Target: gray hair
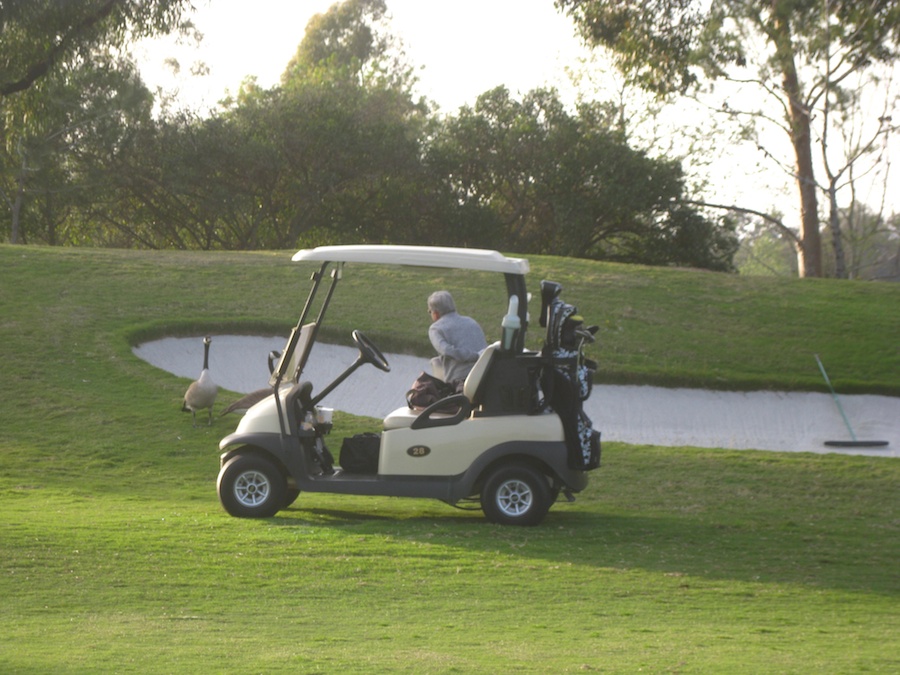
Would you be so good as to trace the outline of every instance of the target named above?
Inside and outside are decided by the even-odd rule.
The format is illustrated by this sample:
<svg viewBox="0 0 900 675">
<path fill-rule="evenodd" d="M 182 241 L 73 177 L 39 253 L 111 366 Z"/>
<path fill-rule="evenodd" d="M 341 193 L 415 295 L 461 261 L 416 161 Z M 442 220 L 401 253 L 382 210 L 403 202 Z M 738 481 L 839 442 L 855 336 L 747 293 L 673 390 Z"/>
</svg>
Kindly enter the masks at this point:
<svg viewBox="0 0 900 675">
<path fill-rule="evenodd" d="M 455 303 L 451 294 L 445 290 L 436 291 L 430 295 L 427 302 L 429 310 L 436 312 L 441 316 L 456 311 Z"/>
</svg>

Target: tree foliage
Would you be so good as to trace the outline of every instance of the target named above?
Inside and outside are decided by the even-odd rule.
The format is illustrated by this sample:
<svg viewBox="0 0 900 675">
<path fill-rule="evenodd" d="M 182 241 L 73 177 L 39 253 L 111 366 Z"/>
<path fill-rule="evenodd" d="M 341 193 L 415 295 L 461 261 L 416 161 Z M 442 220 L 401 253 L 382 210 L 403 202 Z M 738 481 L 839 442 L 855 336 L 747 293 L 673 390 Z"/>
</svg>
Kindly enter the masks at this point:
<svg viewBox="0 0 900 675">
<path fill-rule="evenodd" d="M 900 280 L 900 216 L 895 215 L 887 219 L 861 203 L 853 202 L 849 207 L 840 209 L 837 214 L 843 235 L 843 252 L 846 271 L 844 278 L 867 280 Z M 735 257 L 735 263 L 741 274 L 789 276 L 796 273 L 796 260 L 790 257 L 790 243 L 777 228 L 758 224 L 746 227 L 739 251 Z M 824 250 L 824 265 L 827 273 L 836 275 L 838 254 L 826 239 Z"/>
<path fill-rule="evenodd" d="M 402 47 L 397 39 L 387 31 L 383 21 L 388 8 L 383 0 L 345 0 L 334 5 L 325 13 L 314 15 L 307 24 L 304 37 L 282 75 L 282 84 L 287 87 L 298 86 L 312 80 L 344 80 L 358 85 L 393 89 L 409 93 L 415 81 L 412 68 L 406 63 Z"/>
<path fill-rule="evenodd" d="M 330 8 L 326 13 L 314 15 L 307 25 L 304 39 L 300 44 L 294 57 L 288 64 L 285 74 L 285 81 L 298 71 L 311 70 L 324 65 L 331 70 L 358 74 L 368 63 L 377 61 L 385 54 L 387 47 L 384 37 L 378 35 L 373 24 L 382 18 L 386 10 L 384 0 L 348 0 Z"/>
<path fill-rule="evenodd" d="M 413 102 L 402 78 L 359 77 L 361 72 L 375 72 L 384 57 L 384 41 L 353 40 L 353 34 L 370 34 L 366 22 L 378 17 L 366 12 L 344 12 L 338 4 L 325 15 L 312 18 L 297 53 L 306 57 L 293 59 L 285 71 L 281 86 L 266 91 L 248 82 L 227 110 L 206 120 L 184 114 L 159 120 L 156 128 L 137 135 L 131 152 L 119 156 L 112 180 L 117 193 L 132 196 L 118 202 L 122 209 L 93 214 L 94 221 L 104 215 L 117 240 L 139 245 L 214 248 L 285 248 L 308 242 L 408 240 L 423 235 L 428 210 L 403 208 L 430 193 L 420 162 L 420 136 L 425 120 L 424 107 Z M 353 44 L 352 56 L 329 53 L 326 43 L 340 51 Z"/>
<path fill-rule="evenodd" d="M 448 117 L 432 117 L 428 103 L 413 97 L 414 76 L 400 49 L 381 23 L 386 8 L 382 0 L 348 0 L 313 18 L 279 85 L 265 90 L 251 80 L 217 113 L 202 117 L 188 111 L 151 114 L 153 99 L 126 58 L 114 58 L 115 49 L 92 48 L 92 59 L 60 63 L 35 86 L 0 100 L 4 115 L 19 139 L 0 155 L 0 189 L 22 229 L 9 229 L 27 242 L 156 248 L 275 249 L 331 243 L 404 243 L 473 246 L 664 265 L 687 265 L 730 271 L 736 240 L 730 223 L 710 221 L 685 203 L 680 163 L 653 157 L 631 146 L 610 121 L 608 105 L 591 103 L 570 111 L 553 90 L 536 90 L 517 100 L 503 87 L 483 94 L 475 106 Z"/>
<path fill-rule="evenodd" d="M 644 152 L 631 148 L 606 116 L 606 106 L 582 104 L 573 116 L 552 90 L 535 90 L 517 102 L 503 86 L 479 97 L 474 109 L 464 107 L 456 118 L 448 118 L 430 149 L 430 160 L 441 166 L 461 204 L 488 208 L 497 219 L 503 242 L 516 250 L 654 264 L 694 265 L 716 269 L 729 269 L 737 242 L 729 227 L 711 223 L 694 210 L 679 203 L 685 189 L 679 163 L 651 158 Z"/>
<path fill-rule="evenodd" d="M 189 0 L 81 0 L 74 2 L 55 0 L 3 0 L 0 9 L 0 98 L 26 90 L 61 66 L 91 60 L 96 49 L 119 46 L 130 40 L 168 31 L 177 25 L 183 12 L 190 4 Z"/>
<path fill-rule="evenodd" d="M 150 119 L 152 97 L 128 62 L 115 59 L 107 54 L 97 54 L 92 61 L 64 68 L 44 79 L 41 88 L 43 95 L 31 90 L 6 99 L 3 106 L 7 145 L 0 152 L 0 162 L 8 168 L 0 177 L 0 191 L 10 204 L 10 241 L 29 241 L 29 236 L 49 244 L 83 244 L 78 225 L 77 208 L 96 187 L 107 180 L 107 158 L 121 151 L 138 125 Z M 22 221 L 31 221 L 31 232 L 19 227 Z"/>
<path fill-rule="evenodd" d="M 0 193 L 10 209 L 10 241 L 29 240 L 19 225 L 24 214 L 37 224 L 32 230 L 42 230 L 41 239 L 50 243 L 80 241 L 80 237 L 69 238 L 60 228 L 72 212 L 72 205 L 83 193 L 83 182 L 79 178 L 78 154 L 90 154 L 88 147 L 99 142 L 114 147 L 126 121 L 149 97 L 122 49 L 134 39 L 176 29 L 189 0 L 86 0 L 82 2 L 62 2 L 55 0 L 3 0 L 0 4 L 0 135 L 4 142 L 1 159 Z"/>
<path fill-rule="evenodd" d="M 812 146 L 824 135 L 813 131 L 813 119 L 826 124 L 830 115 L 846 104 L 851 93 L 843 86 L 847 79 L 881 64 L 890 64 L 896 59 L 900 45 L 900 4 L 895 0 L 717 0 L 556 0 L 556 5 L 572 17 L 588 41 L 611 50 L 619 68 L 637 84 L 661 95 L 692 92 L 701 82 L 727 79 L 737 82 L 753 82 L 759 89 L 758 97 L 774 101 L 794 159 L 793 173 L 797 184 L 801 219 L 799 234 L 786 231 L 796 244 L 802 276 L 821 276 L 822 261 L 818 198 L 821 185 L 817 180 Z M 758 121 L 768 114 L 762 109 L 731 110 L 731 114 L 746 113 Z"/>
</svg>

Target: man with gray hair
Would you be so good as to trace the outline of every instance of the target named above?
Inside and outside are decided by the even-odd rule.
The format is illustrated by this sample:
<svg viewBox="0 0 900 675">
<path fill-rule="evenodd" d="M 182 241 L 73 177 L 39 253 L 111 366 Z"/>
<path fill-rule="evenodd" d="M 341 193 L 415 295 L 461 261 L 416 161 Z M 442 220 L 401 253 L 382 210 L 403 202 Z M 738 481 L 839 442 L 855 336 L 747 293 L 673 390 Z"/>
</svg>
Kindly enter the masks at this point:
<svg viewBox="0 0 900 675">
<path fill-rule="evenodd" d="M 448 383 L 452 383 L 464 380 L 487 345 L 483 330 L 477 322 L 470 317 L 458 314 L 452 295 L 448 291 L 442 290 L 431 294 L 427 300 L 428 310 L 433 322 L 429 328 L 429 339 L 439 355 L 431 360 L 434 374 Z"/>
</svg>

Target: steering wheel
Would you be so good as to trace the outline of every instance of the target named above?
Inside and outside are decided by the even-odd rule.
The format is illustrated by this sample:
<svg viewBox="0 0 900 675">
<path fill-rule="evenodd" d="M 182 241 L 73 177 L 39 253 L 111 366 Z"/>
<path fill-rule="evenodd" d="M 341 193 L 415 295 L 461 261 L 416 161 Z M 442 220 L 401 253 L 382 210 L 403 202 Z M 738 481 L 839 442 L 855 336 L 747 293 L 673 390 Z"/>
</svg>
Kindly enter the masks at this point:
<svg viewBox="0 0 900 675">
<path fill-rule="evenodd" d="M 364 334 L 357 330 L 352 331 L 352 337 L 360 353 L 361 358 L 366 362 L 370 363 L 379 369 L 385 372 L 390 372 L 390 366 L 382 353 Z"/>
</svg>

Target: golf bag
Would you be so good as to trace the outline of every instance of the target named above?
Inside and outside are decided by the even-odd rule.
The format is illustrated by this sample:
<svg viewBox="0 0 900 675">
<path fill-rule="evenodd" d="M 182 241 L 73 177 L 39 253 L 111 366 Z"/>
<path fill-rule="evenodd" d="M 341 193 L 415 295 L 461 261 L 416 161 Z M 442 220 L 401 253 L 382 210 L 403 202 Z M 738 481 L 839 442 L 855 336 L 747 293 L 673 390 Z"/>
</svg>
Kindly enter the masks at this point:
<svg viewBox="0 0 900 675">
<path fill-rule="evenodd" d="M 576 470 L 589 470 L 599 467 L 601 451 L 600 432 L 594 430 L 590 419 L 583 410 L 583 402 L 591 395 L 592 379 L 598 364 L 584 357 L 583 348 L 584 342 L 593 342 L 597 326 L 583 327 L 583 317 L 577 314 L 577 308 L 559 300 L 561 286 L 555 282 L 541 281 L 542 307 L 540 323 L 547 331 L 542 353 L 543 365 L 540 384 L 543 396 L 543 406 L 552 410 L 558 415 L 562 423 L 568 452 L 568 466 Z"/>
</svg>

